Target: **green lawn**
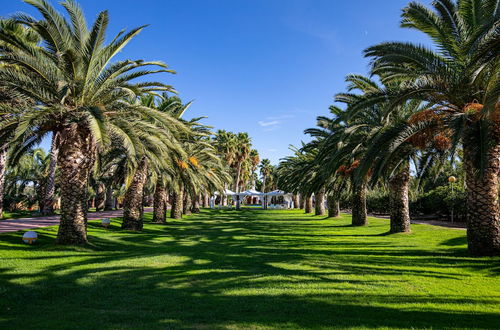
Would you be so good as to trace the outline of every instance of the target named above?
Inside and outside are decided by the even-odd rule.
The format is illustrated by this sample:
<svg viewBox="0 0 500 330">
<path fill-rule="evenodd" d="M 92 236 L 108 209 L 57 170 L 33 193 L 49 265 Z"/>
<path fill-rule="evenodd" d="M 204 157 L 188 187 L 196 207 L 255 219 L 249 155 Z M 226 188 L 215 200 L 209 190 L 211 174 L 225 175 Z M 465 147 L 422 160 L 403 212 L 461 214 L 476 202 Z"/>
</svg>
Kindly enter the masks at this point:
<svg viewBox="0 0 500 330">
<path fill-rule="evenodd" d="M 40 217 L 41 215 L 38 211 L 38 210 L 33 211 L 25 210 L 21 210 L 17 211 L 5 211 L 3 212 L 3 216 L 0 220 L 14 219 L 21 218 L 36 217 Z"/>
<path fill-rule="evenodd" d="M 413 234 L 387 235 L 388 220 L 370 219 L 370 227 L 350 227 L 350 218 L 328 219 L 303 214 L 297 211 L 258 210 L 228 211 L 213 210 L 164 225 L 146 224 L 143 233 L 123 232 L 116 221 L 108 231 L 100 228 L 97 221 L 90 222 L 89 233 L 92 246 L 80 248 L 54 246 L 56 227 L 40 230 L 40 242 L 33 246 L 21 244 L 20 233 L 0 234 L 0 328 L 109 328 L 113 329 L 130 328 L 225 328 L 431 328 L 498 328 L 500 324 L 500 258 L 474 258 L 466 256 L 465 231 L 413 224 Z"/>
<path fill-rule="evenodd" d="M 0 220 L 6 220 L 24 218 L 40 217 L 43 215 L 37 210 L 30 211 L 28 210 L 19 210 L 17 211 L 4 211 L 3 216 Z M 91 213 L 93 212 L 97 212 L 95 208 L 91 208 L 87 210 Z M 55 214 L 59 214 L 60 212 L 59 210 L 55 210 Z"/>
</svg>

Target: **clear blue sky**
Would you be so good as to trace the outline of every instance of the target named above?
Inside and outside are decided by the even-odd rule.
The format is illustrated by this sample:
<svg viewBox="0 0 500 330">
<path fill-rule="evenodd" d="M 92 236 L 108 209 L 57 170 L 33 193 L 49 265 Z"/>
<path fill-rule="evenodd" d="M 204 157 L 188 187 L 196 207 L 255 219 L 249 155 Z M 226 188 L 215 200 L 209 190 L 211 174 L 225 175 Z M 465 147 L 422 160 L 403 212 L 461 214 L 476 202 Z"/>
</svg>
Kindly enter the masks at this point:
<svg viewBox="0 0 500 330">
<path fill-rule="evenodd" d="M 274 164 L 289 153 L 288 148 L 290 144 L 298 145 L 304 139 L 303 130 L 314 125 L 316 116 L 327 114 L 334 94 L 344 90 L 344 76 L 350 73 L 367 74 L 369 62 L 362 57 L 362 50 L 380 41 L 405 40 L 427 43 L 423 36 L 410 30 L 398 28 L 400 12 L 408 0 L 159 0 L 80 0 L 88 21 L 93 21 L 100 10 L 108 9 L 110 13 L 109 38 L 123 28 L 131 28 L 145 24 L 151 24 L 123 50 L 120 56 L 134 59 L 161 60 L 177 71 L 177 75 L 163 75 L 156 78 L 175 87 L 184 100 L 195 100 L 186 117 L 207 116 L 206 123 L 221 129 L 249 132 L 254 146 L 264 158 L 270 158 Z M 3 0 L 0 15 L 5 16 L 18 10 L 35 14 L 31 7 L 17 0 Z M 430 0 L 422 0 L 427 5 Z"/>
</svg>

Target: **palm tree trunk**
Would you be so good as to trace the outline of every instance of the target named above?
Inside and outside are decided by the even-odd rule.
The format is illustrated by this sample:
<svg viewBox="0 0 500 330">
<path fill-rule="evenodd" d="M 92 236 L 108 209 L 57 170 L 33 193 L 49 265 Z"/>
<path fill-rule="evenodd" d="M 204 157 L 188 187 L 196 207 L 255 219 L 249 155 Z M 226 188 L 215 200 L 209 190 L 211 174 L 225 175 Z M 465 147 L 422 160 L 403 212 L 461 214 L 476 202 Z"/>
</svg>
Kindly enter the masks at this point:
<svg viewBox="0 0 500 330">
<path fill-rule="evenodd" d="M 106 193 L 106 188 L 104 184 L 102 183 L 98 183 L 98 185 L 95 200 L 95 205 L 96 211 L 99 211 L 104 210 L 105 205 Z"/>
<path fill-rule="evenodd" d="M 183 208 L 183 190 L 182 188 L 177 192 L 173 192 L 172 196 L 171 217 L 171 218 L 176 219 L 180 219 L 182 218 Z"/>
<path fill-rule="evenodd" d="M 365 180 L 354 188 L 352 198 L 352 225 L 357 226 L 363 226 L 368 224 L 367 220 L 366 197 L 366 190 L 367 190 Z"/>
<path fill-rule="evenodd" d="M 0 219 L 3 218 L 3 206 L 5 178 L 7 156 L 7 153 L 6 146 L 0 146 Z"/>
<path fill-rule="evenodd" d="M 331 217 L 338 217 L 340 214 L 340 209 L 339 202 L 332 193 L 331 193 L 327 195 L 328 212 L 328 216 Z"/>
<path fill-rule="evenodd" d="M 302 209 L 305 209 L 306 202 L 306 198 L 304 194 L 301 194 L 300 199 L 300 207 L 298 208 Z"/>
<path fill-rule="evenodd" d="M 324 215 L 326 212 L 324 203 L 325 201 L 325 189 L 323 186 L 319 191 L 315 193 L 315 215 Z"/>
<path fill-rule="evenodd" d="M 313 204 L 312 201 L 312 197 L 311 195 L 307 195 L 305 199 L 305 203 L 304 210 L 305 208 L 305 213 L 312 213 Z"/>
<path fill-rule="evenodd" d="M 300 207 L 299 202 L 299 196 L 298 194 L 294 194 L 292 198 L 293 204 L 294 206 L 292 207 L 296 209 Z"/>
<path fill-rule="evenodd" d="M 184 193 L 183 210 L 183 214 L 188 215 L 192 214 L 191 213 L 191 211 L 192 201 L 191 196 L 187 191 Z"/>
<path fill-rule="evenodd" d="M 64 128 L 60 134 L 60 147 L 58 157 L 58 165 L 60 170 L 61 188 L 61 210 L 60 223 L 57 236 L 57 243 L 62 244 L 83 244 L 87 243 L 87 221 L 88 179 L 95 160 L 95 150 L 96 146 L 88 129 L 74 124 Z"/>
<path fill-rule="evenodd" d="M 265 193 L 266 191 L 266 175 L 263 175 L 262 192 Z M 264 196 L 262 197 L 264 202 L 264 208 L 262 209 L 268 209 L 267 196 Z"/>
<path fill-rule="evenodd" d="M 146 158 L 142 158 L 138 165 L 130 185 L 125 193 L 124 200 L 122 229 L 138 231 L 142 230 L 143 226 L 143 208 L 144 188 L 147 178 L 148 167 Z"/>
<path fill-rule="evenodd" d="M 59 133 L 54 133 L 52 138 L 50 154 L 50 158 L 49 169 L 43 192 L 44 193 L 43 200 L 42 204 L 40 208 L 43 215 L 54 215 L 54 205 L 55 183 L 55 176 L 56 172 L 57 160 L 59 152 Z"/>
<path fill-rule="evenodd" d="M 105 196 L 106 194 L 105 202 L 104 211 L 112 211 L 115 205 L 114 204 L 113 187 L 111 183 L 109 183 L 106 188 L 106 191 Z"/>
<path fill-rule="evenodd" d="M 484 162 L 483 174 L 481 175 L 476 165 L 476 160 L 479 156 L 480 149 L 473 132 L 471 128 L 465 133 L 463 141 L 464 155 L 464 166 L 466 175 L 467 195 L 467 236 L 469 252 L 473 255 L 477 256 L 500 255 L 500 216 L 499 193 L 500 153 L 500 144 L 499 133 L 492 139 L 494 144 L 487 153 Z"/>
<path fill-rule="evenodd" d="M 159 178 L 155 188 L 153 204 L 153 218 L 152 223 L 166 223 L 167 203 L 167 193 L 166 188 Z"/>
<path fill-rule="evenodd" d="M 191 211 L 194 213 L 200 213 L 200 196 L 201 195 L 197 194 L 193 197 Z"/>
<path fill-rule="evenodd" d="M 389 180 L 390 192 L 390 233 L 410 232 L 409 198 L 408 195 L 410 176 L 410 169 L 409 164 L 407 161 L 403 168 Z"/>
<path fill-rule="evenodd" d="M 237 169 L 237 173 L 235 185 L 235 192 L 238 193 L 239 193 L 239 184 L 241 172 L 241 162 L 239 162 L 238 165 Z M 236 195 L 236 209 L 239 210 L 240 210 L 240 196 L 238 195 Z"/>
<path fill-rule="evenodd" d="M 228 198 L 225 194 L 226 188 L 226 184 L 224 184 L 224 192 L 221 193 L 220 198 L 220 205 L 225 206 L 227 205 Z"/>
<path fill-rule="evenodd" d="M 205 191 L 203 194 L 202 205 L 202 207 L 205 208 L 209 207 L 209 198 L 207 193 Z"/>
</svg>

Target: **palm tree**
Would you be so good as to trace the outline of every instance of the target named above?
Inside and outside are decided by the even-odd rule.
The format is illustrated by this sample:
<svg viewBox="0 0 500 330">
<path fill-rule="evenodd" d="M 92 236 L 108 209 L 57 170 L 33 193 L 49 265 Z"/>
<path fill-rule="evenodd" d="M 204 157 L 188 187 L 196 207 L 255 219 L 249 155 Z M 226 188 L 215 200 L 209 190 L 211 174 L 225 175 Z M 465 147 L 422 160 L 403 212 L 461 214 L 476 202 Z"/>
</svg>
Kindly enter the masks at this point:
<svg viewBox="0 0 500 330">
<path fill-rule="evenodd" d="M 167 127 L 159 127 L 155 126 L 155 118 L 148 118 L 151 123 L 149 131 L 143 131 L 140 137 L 140 142 L 138 152 L 136 158 L 131 158 L 133 169 L 130 184 L 127 185 L 124 202 L 124 213 L 122 225 L 122 229 L 135 230 L 142 230 L 143 222 L 144 191 L 147 183 L 148 173 L 156 173 L 161 176 L 162 172 L 172 172 L 175 163 L 174 159 L 185 155 L 183 141 L 183 137 L 192 135 L 189 128 L 168 113 L 156 109 L 153 97 L 140 97 L 134 102 L 148 108 L 156 110 L 166 117 L 170 118 L 170 124 L 176 124 L 176 130 L 168 134 Z M 165 145 L 165 141 L 169 143 L 169 146 Z"/>
<path fill-rule="evenodd" d="M 241 177 L 243 164 L 247 161 L 250 155 L 251 147 L 251 142 L 250 138 L 247 133 L 238 133 L 236 136 L 236 141 L 237 149 L 235 155 L 236 171 L 236 175 L 234 184 L 234 188 L 235 192 L 239 193 L 240 191 L 241 181 L 240 183 Z M 240 209 L 240 200 L 239 195 L 237 195 L 236 202 L 236 209 Z"/>
<path fill-rule="evenodd" d="M 0 34 L 4 35 L 7 38 L 14 38 L 21 44 L 25 44 L 35 48 L 39 40 L 37 35 L 30 30 L 12 20 L 6 19 L 0 19 Z M 5 177 L 8 164 L 8 152 L 9 142 L 12 138 L 12 132 L 15 127 L 15 120 L 14 125 L 10 125 L 10 129 L 3 130 L 0 135 L 0 163 L 0 220 L 3 216 L 3 204 Z M 18 99 L 10 90 L 0 86 L 0 107 L 13 107 L 15 108 L 31 106 L 33 104 L 33 100 L 28 98 L 24 99 Z M 4 42 L 0 39 L 0 54 L 7 54 L 13 51 L 12 47 L 9 47 L 9 44 Z M 7 67 L 11 70 L 19 70 L 19 67 L 10 63 L 0 62 L 0 66 L 5 68 Z M 9 120 L 9 114 L 0 110 L 0 120 Z"/>
<path fill-rule="evenodd" d="M 233 168 L 235 167 L 235 159 L 237 147 L 236 135 L 232 132 L 224 130 L 218 130 L 215 135 L 214 142 L 216 148 L 219 153 L 223 158 L 228 167 Z M 223 194 L 221 203 L 226 206 L 227 201 L 227 197 Z M 224 189 L 228 188 L 226 185 Z M 233 178 L 233 182 L 235 181 Z"/>
<path fill-rule="evenodd" d="M 190 106 L 192 102 L 185 103 L 184 105 L 178 96 L 170 96 L 165 92 L 161 96 L 157 97 L 153 95 L 141 95 L 140 100 L 141 104 L 148 107 L 154 108 L 161 112 L 173 117 L 173 118 L 180 119 L 185 112 Z M 154 190 L 153 205 L 153 222 L 158 223 L 162 223 L 166 222 L 167 206 L 168 197 L 167 188 L 167 180 L 165 177 L 166 172 L 172 173 L 172 166 L 174 166 L 174 161 L 172 160 L 169 165 L 169 169 L 159 167 L 156 173 L 156 182 Z M 139 195 L 139 191 L 135 191 L 135 195 Z M 186 132 L 178 132 L 182 134 Z M 176 137 L 177 140 L 180 137 Z M 131 187 L 133 190 L 135 187 Z"/>
<path fill-rule="evenodd" d="M 498 27 L 500 20 L 500 8 L 498 0 L 433 1 L 433 11 L 417 3 L 410 3 L 403 11 L 401 25 L 427 34 L 435 44 L 432 49 L 419 45 L 401 42 L 387 42 L 368 48 L 364 53 L 372 59 L 372 72 L 379 75 L 385 83 L 404 82 L 403 87 L 389 95 L 395 100 L 393 104 L 404 103 L 410 98 L 427 102 L 427 108 L 416 125 L 431 121 L 429 118 L 439 118 L 444 124 L 441 132 L 448 134 L 456 144 L 461 141 L 463 147 L 467 189 L 467 233 L 469 250 L 472 255 L 500 255 L 500 207 L 498 193 L 500 187 L 498 177 L 500 170 L 500 135 L 499 114 L 500 76 L 499 72 L 500 50 Z M 355 108 L 360 109 L 368 104 L 389 96 L 382 93 L 374 93 L 371 98 L 359 103 Z"/>
<path fill-rule="evenodd" d="M 373 135 L 380 123 L 375 112 L 362 112 L 363 116 L 359 116 L 356 118 L 349 118 L 349 109 L 352 98 L 344 98 L 344 94 L 337 94 L 336 101 L 347 104 L 347 110 L 343 110 L 335 106 L 329 108 L 334 118 L 319 118 L 321 121 L 320 125 L 325 125 L 325 131 L 320 131 L 320 134 L 324 135 L 319 146 L 319 153 L 318 162 L 322 164 L 321 173 L 322 180 L 334 180 L 334 176 L 338 175 L 341 183 L 342 178 L 350 178 L 352 195 L 351 199 L 352 209 L 352 224 L 355 226 L 363 226 L 368 224 L 367 217 L 366 201 L 367 185 L 367 176 L 363 177 L 359 180 L 354 179 L 354 171 L 359 165 L 359 160 L 366 150 L 366 145 Z M 349 75 L 347 80 L 352 84 Z M 355 88 L 354 85 L 348 88 Z"/>
<path fill-rule="evenodd" d="M 260 173 L 262 177 L 262 192 L 266 192 L 266 182 L 273 169 L 273 167 L 271 164 L 269 159 L 263 159 L 260 164 L 259 166 L 260 170 Z M 267 209 L 267 197 L 264 197 L 264 208 Z"/>
<path fill-rule="evenodd" d="M 272 171 L 273 166 L 271 164 L 269 159 L 263 159 L 260 164 L 259 166 L 261 175 L 262 177 L 262 191 L 265 192 L 266 192 L 266 180 L 271 173 Z"/>
<path fill-rule="evenodd" d="M 260 161 L 260 157 L 258 152 L 256 149 L 252 149 L 250 152 L 249 158 L 250 172 L 251 184 L 251 188 L 255 188 L 255 172 L 257 169 L 259 165 Z"/>
<path fill-rule="evenodd" d="M 7 196 L 14 197 L 16 203 L 21 204 L 26 208 L 38 202 L 39 209 L 43 202 L 43 193 L 46 181 L 46 174 L 50 158 L 43 149 L 38 148 L 26 151 L 18 159 L 14 159 L 6 173 L 6 179 L 5 183 Z"/>
<path fill-rule="evenodd" d="M 317 145 L 314 141 L 309 144 L 310 145 L 302 143 L 302 148 L 290 147 L 294 154 L 293 156 L 286 157 L 280 161 L 277 170 L 277 180 L 278 185 L 281 189 L 295 193 L 301 193 L 304 197 L 305 208 L 305 213 L 312 213 L 312 195 L 318 186 L 317 181 L 320 167 L 317 161 L 318 152 Z"/>
<path fill-rule="evenodd" d="M 49 133 L 60 134 L 58 162 L 61 182 L 61 218 L 57 241 L 61 244 L 86 244 L 87 211 L 86 207 L 88 179 L 98 150 L 109 143 L 112 136 L 120 139 L 130 154 L 136 154 L 136 144 L 141 142 L 137 137 L 151 125 L 149 119 L 154 118 L 165 130 L 174 129 L 171 118 L 153 109 L 125 101 L 129 97 L 145 93 L 170 90 L 170 86 L 155 82 L 132 83 L 133 79 L 160 72 L 171 72 L 164 63 L 126 60 L 111 63 L 113 57 L 144 28 L 136 28 L 127 33 L 122 31 L 109 43 L 105 45 L 105 34 L 108 24 L 108 12 L 100 12 L 92 28 L 88 28 L 82 11 L 75 1 L 68 0 L 61 3 L 66 10 L 70 21 L 44 1 L 31 0 L 26 1 L 39 11 L 43 19 L 37 20 L 25 14 L 14 15 L 11 20 L 28 27 L 38 35 L 43 46 L 39 48 L 31 47 L 0 33 L 0 40 L 9 45 L 10 51 L 2 56 L 1 62 L 18 66 L 22 69 L 15 71 L 6 66 L 0 67 L 0 85 L 21 100 L 36 99 L 36 106 L 19 110 L 9 108 L 11 115 L 0 124 L 0 132 L 16 125 L 13 135 L 13 143 L 26 147 L 36 144 Z M 160 67 L 153 70 L 143 68 L 147 66 Z"/>
<path fill-rule="evenodd" d="M 409 142 L 393 150 L 394 140 L 391 136 L 395 131 L 394 126 L 400 125 L 411 119 L 413 114 L 421 109 L 421 102 L 414 101 L 401 104 L 397 112 L 391 111 L 390 99 L 382 99 L 377 103 L 371 104 L 361 111 L 350 114 L 351 108 L 347 108 L 346 114 L 352 127 L 351 131 L 363 131 L 367 133 L 363 143 L 361 164 L 353 173 L 355 183 L 362 181 L 366 178 L 372 176 L 371 184 L 375 184 L 378 178 L 384 178 L 388 181 L 390 201 L 390 232 L 394 233 L 410 231 L 409 199 L 408 195 L 410 179 L 410 156 L 420 151 Z M 385 91 L 400 87 L 396 85 L 388 86 L 380 86 L 375 80 L 359 75 L 351 75 L 346 78 L 349 83 L 349 93 L 342 93 L 337 95 L 337 99 L 351 106 L 368 95 L 385 93 Z M 436 152 L 440 153 L 444 151 L 436 147 Z M 354 90 L 361 92 L 361 94 L 353 94 Z"/>
</svg>

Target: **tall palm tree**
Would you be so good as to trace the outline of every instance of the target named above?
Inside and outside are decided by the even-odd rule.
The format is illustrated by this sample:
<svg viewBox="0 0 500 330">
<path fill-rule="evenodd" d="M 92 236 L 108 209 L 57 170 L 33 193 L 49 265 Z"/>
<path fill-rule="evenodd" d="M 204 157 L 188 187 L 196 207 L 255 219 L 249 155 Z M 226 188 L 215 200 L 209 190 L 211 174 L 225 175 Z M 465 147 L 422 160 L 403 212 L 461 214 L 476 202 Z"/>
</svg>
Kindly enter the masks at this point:
<svg viewBox="0 0 500 330">
<path fill-rule="evenodd" d="M 38 202 L 39 209 L 43 202 L 43 193 L 46 182 L 46 175 L 49 164 L 50 158 L 43 149 L 38 148 L 36 149 L 28 150 L 17 159 L 15 159 L 9 167 L 6 173 L 6 191 L 9 196 L 16 196 L 15 201 L 23 206 L 28 207 Z"/>
<path fill-rule="evenodd" d="M 390 104 L 390 99 L 382 99 L 377 103 L 371 104 L 361 111 L 351 114 L 351 106 L 370 94 L 381 94 L 388 90 L 400 87 L 396 85 L 384 86 L 369 78 L 359 75 L 350 75 L 346 78 L 349 83 L 349 93 L 339 93 L 336 99 L 348 104 L 347 112 L 348 120 L 352 127 L 351 132 L 360 131 L 368 133 L 363 141 L 361 157 L 361 165 L 353 172 L 354 178 L 354 183 L 361 182 L 372 175 L 371 183 L 374 184 L 378 178 L 384 178 L 388 181 L 390 201 L 390 226 L 393 233 L 410 231 L 409 199 L 408 195 L 410 179 L 410 156 L 419 150 L 407 143 L 394 150 L 392 147 L 394 143 L 389 137 L 394 131 L 394 125 L 400 125 L 421 109 L 421 102 L 417 101 L 408 102 L 400 105 L 398 111 L 392 111 Z M 440 153 L 444 150 L 435 150 Z M 356 94 L 352 91 L 362 92 Z M 385 171 L 384 175 L 380 174 Z"/>
<path fill-rule="evenodd" d="M 251 184 L 251 188 L 255 188 L 255 179 L 254 181 L 255 176 L 255 172 L 257 169 L 259 165 L 260 161 L 260 157 L 258 152 L 256 149 L 252 149 L 250 152 L 249 158 L 250 172 Z"/>
<path fill-rule="evenodd" d="M 235 159 L 237 147 L 236 135 L 232 132 L 224 130 L 218 130 L 215 135 L 214 142 L 215 147 L 219 153 L 224 159 L 227 165 L 231 168 L 235 168 Z M 223 193 L 221 203 L 226 206 L 227 201 L 227 197 Z M 228 188 L 227 184 L 224 188 L 224 190 Z M 235 181 L 233 176 L 233 182 Z"/>
<path fill-rule="evenodd" d="M 420 4 L 412 2 L 403 11 L 401 25 L 427 34 L 434 44 L 433 48 L 402 42 L 387 42 L 368 48 L 364 53 L 372 59 L 372 71 L 381 76 L 384 83 L 403 82 L 403 88 L 388 94 L 395 99 L 394 104 L 402 103 L 409 99 L 421 100 L 428 103 L 426 114 L 421 116 L 417 124 L 429 122 L 429 118 L 437 117 L 444 123 L 442 132 L 448 132 L 454 142 L 461 142 L 463 146 L 467 189 L 467 234 L 470 253 L 476 255 L 500 255 L 500 206 L 498 192 L 500 187 L 498 177 L 500 170 L 500 123 L 499 118 L 500 76 L 499 72 L 500 54 L 500 35 L 497 30 L 500 23 L 500 6 L 498 0 L 441 0 L 432 3 L 432 10 Z M 389 95 L 375 92 L 371 97 L 360 103 L 355 108 L 364 108 L 367 103 L 374 102 Z"/>
<path fill-rule="evenodd" d="M 38 36 L 30 30 L 10 19 L 0 19 L 0 33 L 7 38 L 15 39 L 21 44 L 25 44 L 35 48 L 39 40 Z M 10 130 L 1 131 L 0 138 L 0 220 L 3 216 L 3 204 L 5 177 L 8 164 L 8 152 L 9 142 L 12 138 L 12 135 L 15 125 L 11 125 Z M 31 106 L 33 104 L 33 100 L 29 98 L 24 99 L 20 99 L 8 89 L 0 86 L 0 107 L 13 107 L 15 108 Z M 8 43 L 4 42 L 0 38 L 0 55 L 7 54 L 14 50 Z M 0 66 L 6 68 L 7 66 L 11 70 L 18 70 L 21 68 L 16 65 L 4 62 L 0 62 Z M 9 111 L 0 110 L 0 120 L 8 119 L 9 115 Z"/>
<path fill-rule="evenodd" d="M 164 172 L 172 172 L 174 165 L 174 159 L 185 155 L 184 148 L 182 141 L 183 137 L 192 135 L 189 128 L 169 113 L 158 110 L 154 103 L 154 97 L 142 96 L 135 100 L 135 103 L 145 107 L 159 111 L 163 115 L 170 118 L 170 122 L 177 123 L 176 130 L 168 134 L 167 127 L 158 127 L 155 118 L 148 118 L 151 123 L 149 131 L 142 132 L 140 144 L 136 158 L 131 158 L 133 170 L 130 183 L 127 186 L 124 203 L 124 213 L 122 225 L 122 229 L 135 230 L 142 230 L 143 224 L 143 215 L 144 193 L 147 183 L 148 173 L 155 173 L 160 176 Z M 170 144 L 171 148 L 166 148 L 165 141 Z"/>
<path fill-rule="evenodd" d="M 242 168 L 244 164 L 248 159 L 250 155 L 251 147 L 251 140 L 248 133 L 238 133 L 236 136 L 236 140 L 237 148 L 235 156 L 236 170 L 236 175 L 234 184 L 234 188 L 235 192 L 240 193 Z M 236 209 L 240 209 L 240 198 L 237 194 L 236 201 Z"/>
<path fill-rule="evenodd" d="M 18 14 L 11 17 L 15 22 L 26 26 L 36 33 L 42 42 L 42 47 L 36 48 L 23 44 L 16 39 L 0 34 L 0 40 L 9 45 L 11 51 L 2 55 L 0 61 L 18 66 L 23 69 L 15 71 L 6 66 L 0 67 L 0 87 L 7 89 L 19 99 L 36 99 L 36 106 L 19 110 L 9 108 L 11 116 L 0 123 L 0 130 L 6 130 L 16 124 L 12 142 L 26 147 L 36 144 L 49 133 L 60 133 L 58 162 L 61 180 L 61 218 L 57 241 L 61 244 L 83 244 L 87 242 L 87 214 L 86 207 L 88 179 L 95 160 L 96 150 L 109 143 L 112 136 L 120 139 L 130 154 L 135 154 L 137 145 L 140 141 L 137 137 L 151 125 L 148 119 L 153 118 L 166 130 L 175 128 L 170 117 L 150 108 L 125 101 L 128 97 L 150 92 L 171 90 L 171 87 L 157 82 L 144 82 L 132 83 L 133 79 L 160 72 L 171 72 L 164 63 L 126 60 L 111 63 L 113 57 L 144 28 L 136 28 L 127 33 L 121 31 L 109 44 L 105 43 L 105 34 L 108 24 L 108 11 L 101 12 L 89 30 L 82 11 L 76 2 L 70 0 L 60 3 L 66 9 L 70 22 L 45 1 L 37 0 L 25 1 L 36 8 L 43 17 L 40 21 L 26 14 Z M 148 66 L 159 67 L 153 70 L 143 68 Z"/>
<path fill-rule="evenodd" d="M 260 173 L 262 177 L 262 192 L 266 192 L 266 181 L 270 174 L 271 174 L 273 167 L 269 159 L 263 159 L 260 164 L 259 166 L 260 170 Z"/>
<path fill-rule="evenodd" d="M 262 192 L 266 192 L 267 186 L 266 187 L 267 180 L 273 169 L 273 167 L 269 159 L 263 159 L 260 164 L 259 166 L 260 170 L 260 173 L 262 177 Z M 264 200 L 264 209 L 267 209 L 267 198 L 265 195 Z"/>
<path fill-rule="evenodd" d="M 281 189 L 295 193 L 300 193 L 304 196 L 305 208 L 305 213 L 312 213 L 312 195 L 319 185 L 316 185 L 320 167 L 317 161 L 318 152 L 317 145 L 314 141 L 308 145 L 303 143 L 302 148 L 290 147 L 294 154 L 293 156 L 286 157 L 280 161 L 277 170 L 277 180 L 278 185 Z"/>
</svg>

